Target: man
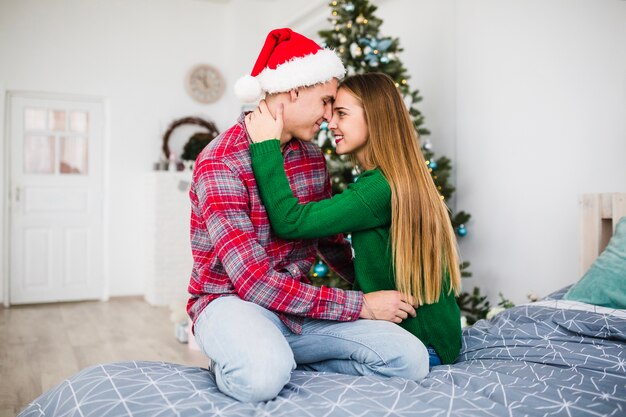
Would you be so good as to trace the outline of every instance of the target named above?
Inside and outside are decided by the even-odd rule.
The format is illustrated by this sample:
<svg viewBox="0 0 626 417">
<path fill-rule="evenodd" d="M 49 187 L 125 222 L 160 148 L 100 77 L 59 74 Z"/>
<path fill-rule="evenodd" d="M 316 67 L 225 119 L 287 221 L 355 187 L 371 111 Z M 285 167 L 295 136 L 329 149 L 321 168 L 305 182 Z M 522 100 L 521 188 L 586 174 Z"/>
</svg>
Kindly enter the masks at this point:
<svg viewBox="0 0 626 417">
<path fill-rule="evenodd" d="M 289 380 L 291 372 L 296 368 L 361 375 L 399 376 L 416 380 L 424 376 L 429 369 L 417 359 L 427 356 L 412 335 L 393 323 L 415 314 L 411 300 L 404 300 L 396 290 L 365 294 L 361 292 L 311 286 L 306 277 L 317 252 L 345 279 L 354 280 L 350 245 L 340 236 L 331 239 L 286 241 L 274 236 L 257 190 L 249 155 L 249 139 L 242 114 L 236 124 L 214 140 L 202 152 L 196 161 L 191 191 L 191 241 L 194 265 L 189 286 L 188 312 L 193 321 L 196 341 L 211 361 L 218 388 L 225 394 L 245 402 L 264 401 L 274 398 Z M 286 170 L 293 190 L 301 202 L 317 200 L 330 196 L 330 182 L 322 153 L 311 141 L 323 121 L 330 119 L 338 81 L 346 72 L 340 60 L 331 50 L 321 48 L 313 41 L 288 29 L 276 29 L 269 34 L 250 76 L 237 83 L 235 89 L 240 98 L 249 101 L 259 98 L 264 92 L 270 112 L 283 107 L 284 130 L 281 138 Z"/>
</svg>

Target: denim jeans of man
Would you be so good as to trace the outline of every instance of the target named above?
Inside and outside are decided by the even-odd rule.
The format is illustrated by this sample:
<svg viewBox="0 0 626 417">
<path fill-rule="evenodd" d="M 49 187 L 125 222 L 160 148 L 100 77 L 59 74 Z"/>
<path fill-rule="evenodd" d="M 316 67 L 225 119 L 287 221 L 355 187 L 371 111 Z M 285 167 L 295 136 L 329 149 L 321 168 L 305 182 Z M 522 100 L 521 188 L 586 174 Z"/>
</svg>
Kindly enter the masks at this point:
<svg viewBox="0 0 626 417">
<path fill-rule="evenodd" d="M 417 381 L 423 378 L 429 371 L 429 353 L 421 341 L 394 323 L 374 320 L 359 320 L 351 322 L 305 319 L 302 335 L 292 333 L 282 322 L 276 314 L 256 304 L 244 301 L 235 296 L 225 296 L 212 301 L 198 317 L 195 324 L 195 337 L 200 348 L 212 361 L 212 367 L 220 391 L 240 401 L 247 402 L 266 401 L 275 398 L 284 386 L 289 382 L 291 373 L 295 369 L 333 372 L 355 375 L 377 375 L 389 377 L 401 377 Z"/>
</svg>

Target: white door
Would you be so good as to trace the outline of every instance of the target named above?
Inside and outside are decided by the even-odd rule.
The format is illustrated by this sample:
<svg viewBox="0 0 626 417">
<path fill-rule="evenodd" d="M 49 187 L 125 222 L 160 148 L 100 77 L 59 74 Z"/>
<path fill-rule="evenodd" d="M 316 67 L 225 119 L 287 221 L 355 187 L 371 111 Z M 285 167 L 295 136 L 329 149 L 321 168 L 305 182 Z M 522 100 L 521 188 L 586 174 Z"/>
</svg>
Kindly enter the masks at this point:
<svg viewBox="0 0 626 417">
<path fill-rule="evenodd" d="M 104 104 L 98 101 L 65 99 L 47 96 L 25 95 L 11 95 L 9 99 L 10 167 L 11 202 L 10 207 L 10 304 L 96 299 L 103 298 L 104 280 L 102 271 L 103 257 L 103 223 L 102 172 Z"/>
</svg>

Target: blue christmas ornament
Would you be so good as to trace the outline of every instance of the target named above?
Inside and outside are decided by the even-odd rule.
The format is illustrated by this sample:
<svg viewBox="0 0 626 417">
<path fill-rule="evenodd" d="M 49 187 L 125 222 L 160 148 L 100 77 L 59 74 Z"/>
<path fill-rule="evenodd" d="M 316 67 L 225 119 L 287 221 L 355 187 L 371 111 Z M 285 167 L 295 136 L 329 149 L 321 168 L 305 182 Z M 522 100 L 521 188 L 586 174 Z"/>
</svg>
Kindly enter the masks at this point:
<svg viewBox="0 0 626 417">
<path fill-rule="evenodd" d="M 314 267 L 314 275 L 317 277 L 324 277 L 328 274 L 329 270 L 329 268 L 323 261 L 319 261 Z"/>
<path fill-rule="evenodd" d="M 391 39 L 384 39 L 380 41 L 379 41 L 377 49 L 381 51 L 385 51 L 390 47 L 392 43 Z"/>
<path fill-rule="evenodd" d="M 457 226 L 457 234 L 462 237 L 466 236 L 468 232 L 466 228 L 462 223 L 458 228 Z"/>
<path fill-rule="evenodd" d="M 387 56 L 383 56 L 380 58 L 380 62 L 386 64 L 390 62 L 389 58 Z"/>
<path fill-rule="evenodd" d="M 431 160 L 429 164 L 429 168 L 433 169 L 433 170 L 437 168 L 438 167 L 437 163 L 433 160 Z"/>
<path fill-rule="evenodd" d="M 378 57 L 377 55 L 373 53 L 368 53 L 364 58 L 370 66 L 374 66 L 374 67 L 378 65 Z"/>
<path fill-rule="evenodd" d="M 323 130 L 327 130 L 328 128 L 328 123 L 327 121 L 323 121 L 320 126 L 320 129 Z"/>
<path fill-rule="evenodd" d="M 371 39 L 367 38 L 359 38 L 358 43 L 364 47 L 367 46 L 380 52 L 386 51 L 392 44 L 392 39 L 386 39 L 380 40 L 375 38 Z"/>
<path fill-rule="evenodd" d="M 347 4 L 343 5 L 344 10 L 348 11 L 346 12 L 350 12 L 354 11 L 355 7 L 354 4 L 350 3 L 345 3 Z"/>
</svg>

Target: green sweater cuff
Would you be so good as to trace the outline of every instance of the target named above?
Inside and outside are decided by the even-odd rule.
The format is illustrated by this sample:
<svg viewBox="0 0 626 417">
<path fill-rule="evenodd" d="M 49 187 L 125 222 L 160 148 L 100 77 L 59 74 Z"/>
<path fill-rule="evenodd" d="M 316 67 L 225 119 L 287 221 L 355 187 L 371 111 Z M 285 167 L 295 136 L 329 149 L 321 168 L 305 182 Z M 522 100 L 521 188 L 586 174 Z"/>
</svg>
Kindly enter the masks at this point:
<svg viewBox="0 0 626 417">
<path fill-rule="evenodd" d="M 277 139 L 267 140 L 262 142 L 254 143 L 250 143 L 250 153 L 252 157 L 265 155 L 273 153 L 277 151 L 277 149 L 280 154 L 280 141 Z"/>
</svg>

